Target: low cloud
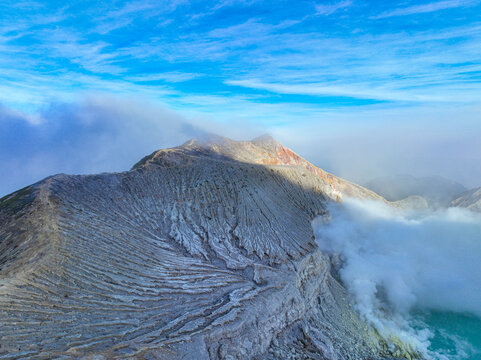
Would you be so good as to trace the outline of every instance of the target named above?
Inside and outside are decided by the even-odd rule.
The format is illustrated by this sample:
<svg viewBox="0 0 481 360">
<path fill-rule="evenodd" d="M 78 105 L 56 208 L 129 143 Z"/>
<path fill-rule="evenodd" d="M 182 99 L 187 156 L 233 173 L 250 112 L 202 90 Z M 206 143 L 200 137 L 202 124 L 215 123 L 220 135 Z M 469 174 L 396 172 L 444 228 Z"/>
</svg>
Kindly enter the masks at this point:
<svg viewBox="0 0 481 360">
<path fill-rule="evenodd" d="M 479 117 L 480 106 L 426 107 L 407 107 L 394 109 L 387 109 L 380 107 L 368 110 L 359 107 L 351 111 L 332 111 L 319 114 L 318 119 L 307 124 L 300 123 L 285 127 L 278 127 L 271 133 L 280 141 L 316 165 L 334 174 L 362 184 L 375 178 L 392 175 L 405 174 L 421 177 L 436 175 L 458 182 L 469 188 L 481 187 L 481 144 L 479 136 L 481 125 L 473 120 Z M 458 126 L 452 127 L 455 118 Z"/>
<path fill-rule="evenodd" d="M 35 115 L 30 115 L 4 107 L 0 107 L 0 161 L 2 169 L 2 175 L 0 179 L 0 196 L 56 173 L 91 173 L 127 170 L 142 157 L 160 148 L 177 146 L 190 138 L 201 136 L 204 132 L 191 122 L 179 115 L 160 106 L 145 102 L 101 95 L 89 97 L 76 103 L 62 103 L 52 104 Z"/>
</svg>

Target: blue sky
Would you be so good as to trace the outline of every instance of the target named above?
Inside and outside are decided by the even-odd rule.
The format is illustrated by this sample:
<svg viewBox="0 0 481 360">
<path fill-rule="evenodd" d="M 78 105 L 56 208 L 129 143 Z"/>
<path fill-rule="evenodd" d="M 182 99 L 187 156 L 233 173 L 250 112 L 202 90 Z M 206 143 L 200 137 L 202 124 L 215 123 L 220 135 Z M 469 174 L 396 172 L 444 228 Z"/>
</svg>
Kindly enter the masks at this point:
<svg viewBox="0 0 481 360">
<path fill-rule="evenodd" d="M 0 179 L 0 194 L 54 172 L 85 172 L 121 170 L 143 152 L 164 146 L 196 133 L 192 128 L 215 131 L 240 139 L 268 131 L 317 164 L 340 175 L 360 181 L 372 175 L 396 171 L 419 175 L 438 174 L 472 185 L 481 185 L 481 157 L 472 154 L 481 150 L 477 134 L 481 136 L 481 0 L 401 1 L 254 1 L 250 0 L 200 1 L 24 1 L 3 0 L 0 6 L 0 160 L 17 175 Z M 71 161 L 75 154 L 94 149 L 97 160 Z M 138 132 L 130 147 L 124 148 L 136 124 L 147 133 Z M 151 135 L 167 127 L 180 136 Z M 19 171 L 19 165 L 32 160 L 36 156 L 32 170 Z M 124 161 L 112 161 L 112 155 L 122 147 Z M 97 143 L 84 150 L 81 143 Z M 65 143 L 65 151 L 58 151 L 58 143 Z M 108 149 L 99 144 L 109 138 Z M 61 158 L 62 153 L 69 153 L 69 160 Z M 443 160 L 454 164 L 447 167 Z"/>
</svg>

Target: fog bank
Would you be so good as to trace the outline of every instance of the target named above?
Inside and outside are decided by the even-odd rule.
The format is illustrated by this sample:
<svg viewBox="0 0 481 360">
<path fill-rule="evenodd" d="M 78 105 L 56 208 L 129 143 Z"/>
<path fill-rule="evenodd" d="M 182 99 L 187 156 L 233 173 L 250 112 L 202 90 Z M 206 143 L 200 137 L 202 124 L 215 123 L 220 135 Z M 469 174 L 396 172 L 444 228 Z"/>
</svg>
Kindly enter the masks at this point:
<svg viewBox="0 0 481 360">
<path fill-rule="evenodd" d="M 481 112 L 480 107 L 452 107 L 440 106 L 433 108 L 407 107 L 388 110 L 380 108 L 348 110 L 320 114 L 316 120 L 277 128 L 272 134 L 286 146 L 290 147 L 316 165 L 336 175 L 361 184 L 368 182 L 374 178 L 402 174 L 418 177 L 440 176 L 446 179 L 459 182 L 468 188 L 481 187 L 481 143 L 479 139 L 481 132 L 481 124 L 478 119 Z"/>
<path fill-rule="evenodd" d="M 58 173 L 84 174 L 127 170 L 144 156 L 160 148 L 178 146 L 190 138 L 201 136 L 204 132 L 180 115 L 161 106 L 143 101 L 101 95 L 103 96 L 90 96 L 74 103 L 53 103 L 33 116 L 0 106 L 0 162 L 1 166 L 0 191 L 1 196 L 49 176 Z"/>
</svg>

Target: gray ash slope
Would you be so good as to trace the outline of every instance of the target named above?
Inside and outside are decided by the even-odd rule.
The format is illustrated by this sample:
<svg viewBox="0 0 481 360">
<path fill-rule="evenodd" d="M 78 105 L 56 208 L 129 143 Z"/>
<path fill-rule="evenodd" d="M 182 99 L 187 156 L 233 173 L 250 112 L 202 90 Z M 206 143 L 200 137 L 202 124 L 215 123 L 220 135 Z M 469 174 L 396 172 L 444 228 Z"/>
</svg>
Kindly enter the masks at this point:
<svg viewBox="0 0 481 360">
<path fill-rule="evenodd" d="M 145 158 L 129 172 L 82 176 L 57 175 L 0 199 L 0 358 L 69 359 L 79 358 L 218 359 L 351 359 L 409 358 L 413 355 L 398 342 L 388 344 L 359 319 L 348 303 L 346 292 L 332 274 L 329 258 L 319 251 L 314 240 L 311 219 L 327 212 L 326 203 L 346 195 L 367 198 L 379 198 L 376 194 L 322 171 L 272 139 L 264 137 L 250 142 L 240 142 L 219 138 L 207 142 L 191 141 L 178 148 L 161 150 Z"/>
<path fill-rule="evenodd" d="M 456 207 L 463 207 L 468 209 L 472 211 L 481 212 L 481 187 L 472 189 L 461 194 L 456 198 L 452 201 L 450 205 Z"/>
</svg>

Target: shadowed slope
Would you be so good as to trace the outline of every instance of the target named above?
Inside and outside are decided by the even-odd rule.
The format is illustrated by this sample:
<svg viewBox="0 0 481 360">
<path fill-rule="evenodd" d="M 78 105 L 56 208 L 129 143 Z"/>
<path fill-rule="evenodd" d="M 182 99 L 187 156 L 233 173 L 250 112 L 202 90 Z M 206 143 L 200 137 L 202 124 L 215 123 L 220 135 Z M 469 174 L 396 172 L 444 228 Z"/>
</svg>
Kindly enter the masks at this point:
<svg viewBox="0 0 481 360">
<path fill-rule="evenodd" d="M 225 138 L 211 142 L 191 141 L 180 147 L 156 152 L 125 173 L 78 176 L 57 175 L 33 186 L 25 193 L 12 196 L 22 205 L 13 212 L 10 204 L 0 208 L 0 243 L 5 253 L 0 274 L 0 355 L 4 358 L 74 358 L 95 354 L 106 358 L 215 359 L 292 356 L 302 359 L 306 350 L 291 344 L 309 339 L 312 358 L 351 359 L 377 358 L 393 351 L 382 347 L 383 342 L 350 310 L 344 289 L 331 277 L 329 260 L 317 249 L 310 222 L 315 216 L 326 213 L 326 200 L 339 198 L 344 192 L 365 197 L 377 195 L 322 171 L 271 139 L 259 139 L 252 142 L 235 142 Z"/>
</svg>

